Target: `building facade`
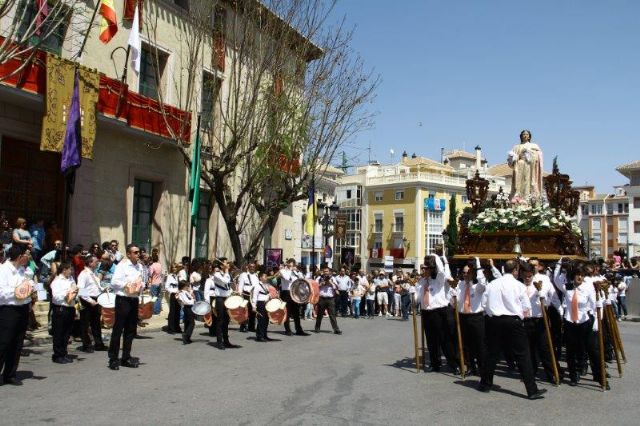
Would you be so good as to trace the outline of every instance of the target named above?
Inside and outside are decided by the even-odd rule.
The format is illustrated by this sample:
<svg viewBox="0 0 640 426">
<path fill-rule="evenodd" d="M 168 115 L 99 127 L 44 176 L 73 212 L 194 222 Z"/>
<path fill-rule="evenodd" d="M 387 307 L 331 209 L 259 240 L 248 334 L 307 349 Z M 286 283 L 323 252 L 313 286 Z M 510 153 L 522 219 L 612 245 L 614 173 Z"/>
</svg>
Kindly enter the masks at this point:
<svg viewBox="0 0 640 426">
<path fill-rule="evenodd" d="M 621 188 L 625 191 L 627 197 L 628 209 L 628 254 L 631 257 L 640 255 L 640 161 L 636 161 L 619 166 L 616 170 L 630 181 Z"/>
</svg>

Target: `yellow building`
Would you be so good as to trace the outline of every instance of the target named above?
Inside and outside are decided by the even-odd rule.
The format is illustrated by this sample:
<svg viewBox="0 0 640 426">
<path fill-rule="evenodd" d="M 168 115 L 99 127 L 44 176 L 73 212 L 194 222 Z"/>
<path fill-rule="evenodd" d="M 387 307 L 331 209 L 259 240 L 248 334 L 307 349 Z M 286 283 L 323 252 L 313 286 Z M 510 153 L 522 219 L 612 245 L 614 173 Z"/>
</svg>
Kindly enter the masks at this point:
<svg viewBox="0 0 640 426">
<path fill-rule="evenodd" d="M 494 193 L 504 184 L 504 178 L 486 175 L 486 162 L 480 160 L 479 147 L 476 156 L 466 153 L 468 162 L 460 161 L 460 151 L 455 151 L 457 158 L 455 162 L 446 157 L 441 162 L 414 155 L 410 158 L 405 153 L 399 163 L 385 166 L 375 163 L 357 169 L 356 174 L 344 177 L 336 191 L 336 198 L 342 210 L 358 209 L 361 217 L 359 242 L 351 240 L 349 245 L 342 241 L 337 241 L 337 247 L 354 247 L 359 255 L 355 258 L 367 269 L 383 268 L 384 256 L 393 256 L 395 267 L 409 270 L 418 267 L 423 261 L 425 255 L 431 253 L 443 243 L 442 232 L 448 224 L 451 196 L 455 194 L 458 214 L 468 205 L 466 195 L 466 181 L 479 165 L 481 174 L 490 179 L 490 191 Z M 346 191 L 353 192 L 362 194 L 361 199 L 353 201 L 346 195 Z"/>
</svg>

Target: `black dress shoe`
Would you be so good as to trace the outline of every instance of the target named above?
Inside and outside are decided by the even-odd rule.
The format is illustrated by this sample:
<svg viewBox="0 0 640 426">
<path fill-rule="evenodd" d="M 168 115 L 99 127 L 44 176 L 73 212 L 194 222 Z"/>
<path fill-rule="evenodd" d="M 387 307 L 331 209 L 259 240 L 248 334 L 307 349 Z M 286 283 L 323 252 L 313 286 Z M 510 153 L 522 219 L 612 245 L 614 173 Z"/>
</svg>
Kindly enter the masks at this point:
<svg viewBox="0 0 640 426">
<path fill-rule="evenodd" d="M 270 341 L 274 341 L 277 340 L 269 337 L 268 337 L 263 338 L 268 342 Z"/>
<path fill-rule="evenodd" d="M 342 333 L 342 331 L 340 330 L 336 330 L 335 329 L 334 334 L 339 335 L 343 334 Z"/>
<path fill-rule="evenodd" d="M 319 333 L 320 331 L 320 329 L 316 328 L 315 330 L 314 328 L 314 333 Z"/>
<path fill-rule="evenodd" d="M 310 333 L 308 333 L 303 331 L 299 331 L 295 333 L 295 335 L 300 336 L 310 336 Z"/>
<path fill-rule="evenodd" d="M 440 370 L 440 366 L 430 366 L 432 365 L 428 366 L 425 369 L 426 372 L 439 372 Z"/>
<path fill-rule="evenodd" d="M 108 368 L 115 371 L 118 370 L 119 370 L 119 360 L 110 360 L 108 364 Z"/>
<path fill-rule="evenodd" d="M 82 346 L 79 350 L 82 352 L 87 353 L 94 353 L 94 348 L 89 346 L 89 347 Z"/>
<path fill-rule="evenodd" d="M 224 350 L 226 349 L 226 345 L 224 343 L 220 342 L 219 342 L 214 345 L 214 346 L 220 350 Z"/>
<path fill-rule="evenodd" d="M 11 377 L 9 378 L 4 378 L 3 384 L 8 385 L 18 386 L 22 386 L 23 383 L 15 378 L 16 377 Z"/>
<path fill-rule="evenodd" d="M 229 342 L 224 342 L 225 349 L 226 348 L 239 348 L 239 346 L 237 345 L 232 344 Z"/>
<path fill-rule="evenodd" d="M 95 351 L 108 351 L 108 347 L 105 345 L 99 345 L 94 348 Z"/>
<path fill-rule="evenodd" d="M 72 361 L 67 358 L 63 357 L 58 357 L 60 358 L 54 358 L 53 357 L 52 362 L 59 364 L 68 364 L 72 362 Z"/>
<path fill-rule="evenodd" d="M 293 334 L 290 330 L 286 330 L 284 334 L 287 336 L 292 336 Z"/>
<path fill-rule="evenodd" d="M 121 361 L 121 366 L 129 368 L 138 368 L 140 364 L 132 359 L 129 359 L 127 360 Z"/>
<path fill-rule="evenodd" d="M 256 338 L 256 341 L 259 342 L 265 342 L 267 341 L 263 338 Z"/>
<path fill-rule="evenodd" d="M 486 384 L 480 383 L 477 388 L 477 390 L 484 393 L 488 393 L 490 392 L 491 386 Z"/>
<path fill-rule="evenodd" d="M 531 400 L 543 399 L 545 397 L 542 395 L 548 391 L 545 389 L 539 389 L 534 393 L 528 396 L 528 399 Z"/>
<path fill-rule="evenodd" d="M 182 343 L 183 345 L 187 345 L 191 343 L 192 342 L 186 339 L 183 339 Z"/>
</svg>

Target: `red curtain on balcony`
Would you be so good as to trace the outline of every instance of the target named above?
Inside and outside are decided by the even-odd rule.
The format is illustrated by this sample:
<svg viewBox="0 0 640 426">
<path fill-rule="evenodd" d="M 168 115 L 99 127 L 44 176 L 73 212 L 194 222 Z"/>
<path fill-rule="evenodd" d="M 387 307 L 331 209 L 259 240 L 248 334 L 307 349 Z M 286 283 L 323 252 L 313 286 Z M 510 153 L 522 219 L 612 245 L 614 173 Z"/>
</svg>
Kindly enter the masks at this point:
<svg viewBox="0 0 640 426">
<path fill-rule="evenodd" d="M 134 17 L 135 10 L 136 4 L 138 5 L 139 23 L 139 27 L 142 31 L 143 23 L 143 6 L 144 0 L 124 0 L 124 4 L 123 8 L 124 12 L 123 15 L 123 19 L 126 20 L 133 21 Z"/>
</svg>

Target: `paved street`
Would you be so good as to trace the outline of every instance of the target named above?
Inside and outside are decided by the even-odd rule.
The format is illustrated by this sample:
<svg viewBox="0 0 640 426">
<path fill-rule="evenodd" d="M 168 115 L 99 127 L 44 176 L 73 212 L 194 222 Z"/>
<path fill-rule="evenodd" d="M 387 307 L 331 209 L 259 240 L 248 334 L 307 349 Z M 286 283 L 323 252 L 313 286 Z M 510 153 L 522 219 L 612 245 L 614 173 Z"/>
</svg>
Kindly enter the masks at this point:
<svg viewBox="0 0 640 426">
<path fill-rule="evenodd" d="M 155 331 L 134 342 L 134 354 L 142 359 L 143 365 L 137 370 L 123 368 L 115 373 L 106 369 L 106 353 L 86 354 L 72 351 L 78 358 L 75 364 L 61 366 L 50 362 L 50 346 L 30 349 L 32 355 L 22 359 L 20 375 L 24 383 L 22 387 L 0 386 L 3 424 L 25 424 L 45 422 L 60 424 L 284 424 L 368 424 L 377 425 L 416 424 L 610 424 L 636 424 L 639 414 L 637 392 L 640 382 L 637 359 L 640 355 L 640 323 L 620 323 L 629 361 L 621 380 L 610 366 L 612 391 L 603 393 L 590 381 L 583 381 L 578 388 L 542 386 L 550 389 L 543 401 L 529 401 L 523 398 L 524 386 L 516 379 L 497 376 L 494 382 L 502 388 L 487 395 L 475 391 L 476 377 L 463 382 L 453 375 L 438 373 L 416 373 L 413 364 L 411 323 L 376 318 L 372 320 L 338 319 L 344 334 L 340 337 L 328 332 L 329 323 L 323 324 L 325 333 L 305 337 L 279 335 L 280 327 L 271 327 L 279 342 L 257 343 L 249 335 L 232 331 L 231 340 L 243 348 L 221 352 L 207 343 L 212 342 L 201 325 L 197 328 L 192 346 L 183 346 L 176 337 Z M 311 322 L 305 321 L 305 328 L 312 328 Z"/>
</svg>

